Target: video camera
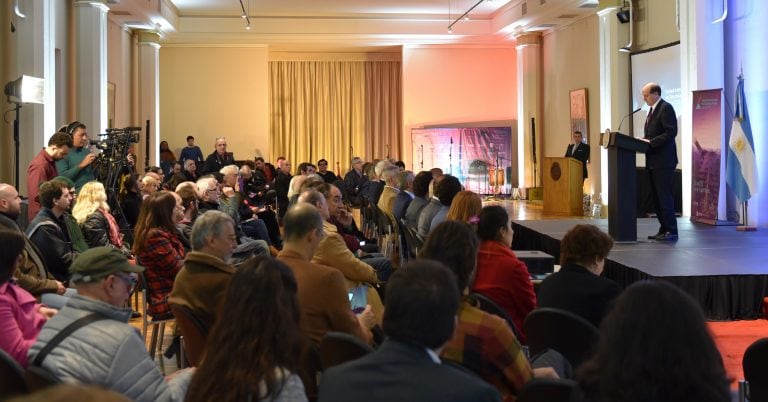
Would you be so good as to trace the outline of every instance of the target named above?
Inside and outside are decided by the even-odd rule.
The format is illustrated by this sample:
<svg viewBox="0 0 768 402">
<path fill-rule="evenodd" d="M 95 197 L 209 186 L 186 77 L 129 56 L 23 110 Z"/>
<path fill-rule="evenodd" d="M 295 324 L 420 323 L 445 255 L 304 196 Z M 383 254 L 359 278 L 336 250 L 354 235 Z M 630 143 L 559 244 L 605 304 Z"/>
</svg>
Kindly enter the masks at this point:
<svg viewBox="0 0 768 402">
<path fill-rule="evenodd" d="M 98 134 L 98 140 L 91 143 L 95 148 L 101 151 L 94 161 L 94 167 L 98 180 L 104 184 L 106 189 L 112 189 L 116 190 L 118 185 L 118 179 L 126 166 L 129 152 L 132 143 L 139 143 L 141 127 L 126 127 L 119 129 L 112 128 L 106 130 L 106 133 Z"/>
<path fill-rule="evenodd" d="M 106 129 L 106 133 L 98 135 L 99 139 L 92 144 L 101 151 L 101 157 L 112 159 L 123 158 L 127 155 L 130 144 L 139 142 L 140 138 L 139 134 L 141 127 L 127 127 L 120 129 Z"/>
</svg>

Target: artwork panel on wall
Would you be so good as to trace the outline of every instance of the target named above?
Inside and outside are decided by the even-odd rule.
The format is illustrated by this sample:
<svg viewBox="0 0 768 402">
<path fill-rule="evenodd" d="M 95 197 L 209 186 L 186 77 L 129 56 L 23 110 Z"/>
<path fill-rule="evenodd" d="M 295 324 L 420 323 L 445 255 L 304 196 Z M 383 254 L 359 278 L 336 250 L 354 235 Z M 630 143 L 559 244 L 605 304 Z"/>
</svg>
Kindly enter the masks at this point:
<svg viewBox="0 0 768 402">
<path fill-rule="evenodd" d="M 581 88 L 579 89 L 571 90 L 569 94 L 570 106 L 570 124 L 571 132 L 568 134 L 569 140 L 574 132 L 579 131 L 582 133 L 583 141 L 589 144 L 588 118 L 588 105 L 587 88 Z"/>
</svg>

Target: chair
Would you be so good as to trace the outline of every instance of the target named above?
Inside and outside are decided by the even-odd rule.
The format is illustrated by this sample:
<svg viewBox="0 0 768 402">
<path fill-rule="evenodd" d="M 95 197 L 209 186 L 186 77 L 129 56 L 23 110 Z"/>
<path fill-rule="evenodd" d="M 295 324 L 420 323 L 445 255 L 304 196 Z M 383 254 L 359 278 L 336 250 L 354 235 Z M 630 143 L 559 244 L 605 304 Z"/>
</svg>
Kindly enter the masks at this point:
<svg viewBox="0 0 768 402">
<path fill-rule="evenodd" d="M 28 393 L 28 389 L 24 381 L 24 371 L 20 364 L 4 351 L 0 349 L 0 394 L 4 397 L 9 397 Z"/>
<path fill-rule="evenodd" d="M 497 316 L 505 320 L 509 325 L 516 338 L 522 342 L 522 340 L 520 332 L 513 320 L 509 316 L 507 312 L 492 300 L 483 294 L 473 292 L 468 296 L 474 305 L 483 311 Z"/>
<path fill-rule="evenodd" d="M 173 321 L 173 318 L 161 319 L 150 318 L 147 312 L 148 308 L 149 290 L 146 280 L 143 274 L 139 273 L 138 275 L 139 279 L 138 283 L 142 290 L 143 299 L 141 315 L 142 313 L 142 337 L 146 343 L 148 329 L 152 329 L 150 345 L 148 351 L 153 361 L 158 350 L 162 355 L 163 339 L 165 331 L 165 324 L 168 322 Z M 161 358 L 159 359 L 161 372 L 164 372 L 164 362 L 161 355 Z"/>
<path fill-rule="evenodd" d="M 766 368 L 768 365 L 768 338 L 762 338 L 751 344 L 746 350 L 744 354 L 742 363 L 745 381 L 740 382 L 740 401 L 761 402 L 768 401 L 768 371 Z"/>
<path fill-rule="evenodd" d="M 359 358 L 373 351 L 372 348 L 361 340 L 349 334 L 337 332 L 329 332 L 320 340 L 319 347 L 320 359 L 323 370 L 325 370 L 336 365 Z"/>
<path fill-rule="evenodd" d="M 192 309 L 186 306 L 177 304 L 170 304 L 171 310 L 172 311 L 183 337 L 183 355 L 190 366 L 197 367 L 202 360 L 205 352 L 206 340 L 208 329 L 204 323 L 197 317 Z"/>
<path fill-rule="evenodd" d="M 307 337 L 303 335 L 302 340 L 302 352 L 300 357 L 299 366 L 297 373 L 302 380 L 306 395 L 309 401 L 313 401 L 317 400 L 319 379 L 322 371 L 322 364 L 318 346 Z"/>
<path fill-rule="evenodd" d="M 549 348 L 556 350 L 566 358 L 575 369 L 592 355 L 599 340 L 599 332 L 597 328 L 583 318 L 568 311 L 554 308 L 536 308 L 526 317 L 523 327 L 531 355 L 534 356 Z"/>
<path fill-rule="evenodd" d="M 518 393 L 517 402 L 569 402 L 578 400 L 579 389 L 576 383 L 570 380 L 540 378 L 534 378 L 527 382 Z"/>
<path fill-rule="evenodd" d="M 24 373 L 24 381 L 29 392 L 35 392 L 61 383 L 61 381 L 44 368 L 35 366 L 29 366 Z"/>
</svg>

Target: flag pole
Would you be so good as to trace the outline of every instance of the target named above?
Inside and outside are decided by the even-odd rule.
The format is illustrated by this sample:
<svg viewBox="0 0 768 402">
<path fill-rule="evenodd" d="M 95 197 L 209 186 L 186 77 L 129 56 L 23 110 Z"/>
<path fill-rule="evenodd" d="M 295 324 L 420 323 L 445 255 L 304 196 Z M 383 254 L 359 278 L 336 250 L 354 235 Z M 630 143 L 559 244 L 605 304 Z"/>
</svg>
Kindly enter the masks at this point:
<svg viewBox="0 0 768 402">
<path fill-rule="evenodd" d="M 742 206 L 743 225 L 737 226 L 736 229 L 738 231 L 743 231 L 748 232 L 757 231 L 756 226 L 749 225 L 748 214 L 748 201 L 743 201 Z"/>
</svg>

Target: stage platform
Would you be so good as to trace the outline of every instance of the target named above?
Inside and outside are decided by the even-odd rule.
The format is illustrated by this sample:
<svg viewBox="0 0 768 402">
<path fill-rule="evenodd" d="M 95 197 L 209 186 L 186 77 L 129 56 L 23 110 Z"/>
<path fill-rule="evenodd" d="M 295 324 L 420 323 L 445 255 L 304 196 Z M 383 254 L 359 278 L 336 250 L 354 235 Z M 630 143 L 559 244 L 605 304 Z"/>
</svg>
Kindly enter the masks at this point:
<svg viewBox="0 0 768 402">
<path fill-rule="evenodd" d="M 604 275 L 614 280 L 625 287 L 636 281 L 646 279 L 663 279 L 674 283 L 688 292 L 701 303 L 708 319 L 716 320 L 754 319 L 762 315 L 762 300 L 768 293 L 768 230 L 759 230 L 755 232 L 739 232 L 732 226 L 713 226 L 691 222 L 688 218 L 678 218 L 679 242 L 660 242 L 647 240 L 647 236 L 655 234 L 658 229 L 658 220 L 650 219 L 638 219 L 638 242 L 629 244 L 615 244 L 606 262 Z M 569 229 L 577 224 L 591 223 L 608 233 L 608 219 L 588 219 L 582 218 L 562 219 L 540 218 L 536 220 L 513 219 L 514 236 L 513 250 L 540 250 L 552 255 L 559 261 L 559 242 Z"/>
</svg>

